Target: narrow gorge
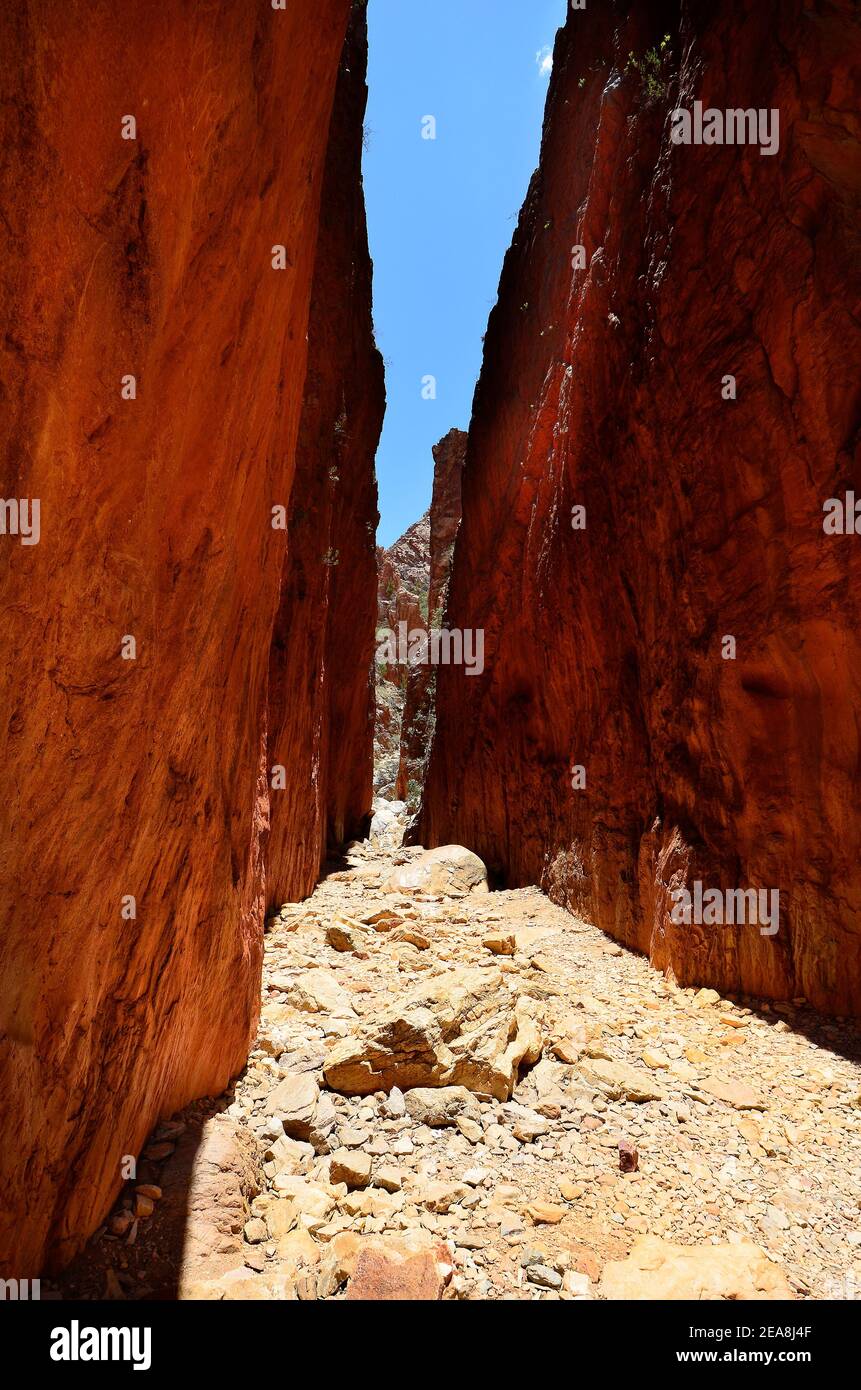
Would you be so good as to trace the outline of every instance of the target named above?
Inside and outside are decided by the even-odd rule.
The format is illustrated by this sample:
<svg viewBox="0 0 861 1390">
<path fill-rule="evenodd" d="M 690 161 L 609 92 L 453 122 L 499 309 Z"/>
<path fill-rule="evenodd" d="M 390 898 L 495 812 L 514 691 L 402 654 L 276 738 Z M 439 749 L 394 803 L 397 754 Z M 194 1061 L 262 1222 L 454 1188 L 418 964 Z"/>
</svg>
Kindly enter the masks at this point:
<svg viewBox="0 0 861 1390">
<path fill-rule="evenodd" d="M 0 431 L 4 447 L 0 581 L 6 632 L 0 718 L 6 775 L 0 834 L 0 1277 L 41 1282 L 57 1301 L 852 1300 L 861 1286 L 861 808 L 859 804 L 861 395 L 861 21 L 853 0 L 621 0 L 562 6 L 536 167 L 498 281 L 470 417 L 435 436 L 430 506 L 393 544 L 378 544 L 377 454 L 391 383 L 378 345 L 365 192 L 369 42 L 376 0 L 145 2 L 123 29 L 109 0 L 14 0 L 1 12 Z"/>
</svg>

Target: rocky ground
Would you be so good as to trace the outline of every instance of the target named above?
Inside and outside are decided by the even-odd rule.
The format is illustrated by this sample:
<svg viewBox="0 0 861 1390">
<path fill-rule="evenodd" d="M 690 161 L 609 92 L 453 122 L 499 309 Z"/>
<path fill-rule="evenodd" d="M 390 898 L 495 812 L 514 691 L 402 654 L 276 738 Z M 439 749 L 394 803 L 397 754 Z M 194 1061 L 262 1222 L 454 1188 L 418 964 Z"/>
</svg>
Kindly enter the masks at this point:
<svg viewBox="0 0 861 1390">
<path fill-rule="evenodd" d="M 421 849 L 380 851 L 365 842 L 330 870 L 309 901 L 285 906 L 268 930 L 260 1033 L 245 1071 L 218 1106 L 196 1106 L 156 1132 L 113 1216 L 62 1280 L 61 1295 L 86 1297 L 563 1299 L 690 1296 L 852 1298 L 861 1292 L 859 1036 L 849 1025 L 818 1017 L 800 999 L 770 1006 L 675 986 L 594 928 L 556 908 L 536 889 L 488 892 L 475 856 L 425 858 Z"/>
</svg>

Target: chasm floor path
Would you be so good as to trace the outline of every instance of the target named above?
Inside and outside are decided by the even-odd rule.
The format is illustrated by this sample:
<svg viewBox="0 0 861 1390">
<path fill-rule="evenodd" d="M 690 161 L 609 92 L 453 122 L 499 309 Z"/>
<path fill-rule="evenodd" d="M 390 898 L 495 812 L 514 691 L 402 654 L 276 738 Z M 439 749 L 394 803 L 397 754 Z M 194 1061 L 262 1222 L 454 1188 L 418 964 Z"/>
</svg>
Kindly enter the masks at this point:
<svg viewBox="0 0 861 1390">
<path fill-rule="evenodd" d="M 64 1292 L 135 1297 L 157 1294 L 171 1222 L 185 1221 L 176 1290 L 181 1297 L 231 1298 L 424 1297 L 556 1299 L 671 1296 L 674 1290 L 706 1296 L 850 1298 L 861 1294 L 859 1035 L 849 1024 L 817 1017 L 800 1001 L 767 1006 L 676 987 L 594 928 L 557 908 L 537 889 L 447 896 L 389 889 L 392 870 L 422 854 L 414 849 L 379 852 L 366 843 L 353 847 L 305 903 L 286 905 L 267 932 L 260 1033 L 246 1069 L 214 1118 L 211 1107 L 196 1107 L 155 1133 L 138 1178 L 64 1284 Z M 348 1094 L 374 1066 L 387 1079 L 364 1095 Z M 428 1074 L 436 1089 L 414 1086 Z M 506 1099 L 506 1072 L 517 1081 Z M 412 1084 L 390 1086 L 396 1073 Z"/>
</svg>

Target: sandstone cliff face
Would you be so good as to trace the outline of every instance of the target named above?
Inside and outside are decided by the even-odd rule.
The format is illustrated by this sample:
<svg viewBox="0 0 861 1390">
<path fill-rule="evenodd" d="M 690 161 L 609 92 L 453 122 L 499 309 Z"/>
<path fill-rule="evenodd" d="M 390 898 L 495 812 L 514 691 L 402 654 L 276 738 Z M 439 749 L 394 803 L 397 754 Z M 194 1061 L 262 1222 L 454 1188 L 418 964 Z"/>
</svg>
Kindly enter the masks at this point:
<svg viewBox="0 0 861 1390">
<path fill-rule="evenodd" d="M 21 0 L 0 14 L 3 90 L 0 195 L 4 497 L 41 499 L 41 542 L 31 547 L 0 537 L 5 672 L 0 696 L 5 778 L 0 821 L 0 1030 L 3 1036 L 0 1262 L 6 1275 L 25 1276 L 67 1257 L 98 1220 L 119 1185 L 121 1156 L 136 1153 L 155 1119 L 202 1093 L 217 1092 L 244 1061 L 258 1006 L 268 809 L 265 706 L 270 644 L 279 595 L 286 534 L 271 527 L 272 507 L 289 506 L 306 362 L 306 334 L 327 134 L 349 0 L 290 5 L 285 12 L 232 0 L 202 6 L 145 3 L 129 28 L 107 0 Z M 329 800 L 329 816 L 347 818 L 367 774 L 360 768 L 342 809 Z M 137 139 L 120 138 L 124 114 L 137 117 Z M 357 543 L 336 520 L 332 532 L 350 553 Z M 272 269 L 272 246 L 286 247 L 285 270 Z M 136 376 L 136 399 L 120 396 L 126 374 Z M 357 481 L 363 520 L 368 516 L 367 482 Z"/>
<path fill-rule="evenodd" d="M 377 547 L 377 634 L 398 633 L 400 623 L 407 623 L 407 632 L 426 628 L 430 561 L 430 512 L 426 513 L 388 548 Z M 394 795 L 398 775 L 403 715 L 408 674 L 406 665 L 375 661 L 374 789 L 386 799 Z"/>
<path fill-rule="evenodd" d="M 409 625 L 426 626 L 430 568 L 431 519 L 429 510 L 387 549 L 377 547 L 378 591 L 377 619 L 379 627 L 395 627 L 399 621 L 406 621 Z"/>
<path fill-rule="evenodd" d="M 366 98 L 367 32 L 365 5 L 356 5 L 339 72 L 325 172 L 309 332 L 309 359 L 289 526 L 287 567 L 270 660 L 269 737 L 270 765 L 283 770 L 287 785 L 272 787 L 267 899 L 270 907 L 312 893 L 328 845 L 359 835 L 372 800 L 374 699 L 372 676 L 377 588 L 375 533 L 378 516 L 374 460 L 385 404 L 382 360 L 374 345 L 371 315 L 371 278 L 361 174 L 362 134 Z"/>
<path fill-rule="evenodd" d="M 850 3 L 732 3 L 618 4 L 571 13 L 557 43 L 541 157 L 502 276 L 470 431 L 464 501 L 447 614 L 448 624 L 486 629 L 486 672 L 476 679 L 453 667 L 439 671 L 437 723 L 420 831 L 425 843 L 462 841 L 514 885 L 534 881 L 681 979 L 768 996 L 801 995 L 837 1014 L 861 1011 L 859 753 L 861 544 L 857 536 L 823 534 L 823 502 L 859 486 L 859 28 Z M 675 926 L 669 916 L 671 890 L 696 881 L 719 888 L 764 887 L 781 891 L 779 932 L 767 938 L 755 927 Z M 698 99 L 710 107 L 780 109 L 780 149 L 771 157 L 750 146 L 672 144 L 669 113 Z M 722 398 L 727 374 L 737 378 L 737 400 Z M 586 507 L 586 529 L 572 529 L 575 506 Z M 585 768 L 586 788 L 574 789 L 571 767 Z M 727 635 L 735 638 L 736 659 L 722 659 Z M 585 247 L 585 269 L 573 268 L 576 245 Z"/>
<path fill-rule="evenodd" d="M 461 493 L 467 434 L 453 428 L 434 448 L 434 481 L 430 512 L 428 612 L 428 627 L 441 626 L 456 537 L 461 517 Z M 401 731 L 401 741 L 396 796 L 414 806 L 424 781 L 426 760 L 433 734 L 435 667 L 428 663 L 411 666 L 408 670 Z"/>
</svg>

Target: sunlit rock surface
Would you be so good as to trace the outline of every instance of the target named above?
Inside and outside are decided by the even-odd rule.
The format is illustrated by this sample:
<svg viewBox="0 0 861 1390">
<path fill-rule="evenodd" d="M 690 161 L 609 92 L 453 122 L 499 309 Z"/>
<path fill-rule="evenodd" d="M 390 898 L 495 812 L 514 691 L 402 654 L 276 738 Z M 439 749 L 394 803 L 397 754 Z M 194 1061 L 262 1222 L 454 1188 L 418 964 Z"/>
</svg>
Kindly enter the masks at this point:
<svg viewBox="0 0 861 1390">
<path fill-rule="evenodd" d="M 438 671 L 436 730 L 419 836 L 423 844 L 462 842 L 512 885 L 535 882 L 684 981 L 776 997 L 799 996 L 838 1014 L 861 1012 L 861 826 L 858 785 L 861 667 L 861 538 L 823 533 L 823 502 L 858 487 L 859 237 L 859 29 L 853 5 L 770 2 L 742 7 L 726 2 L 704 7 L 682 4 L 679 28 L 648 18 L 655 7 L 619 3 L 570 13 L 557 44 L 541 156 L 503 272 L 498 303 L 491 316 L 469 438 L 463 509 L 447 613 L 449 624 L 486 629 L 486 673 L 467 679 L 462 667 Z M 698 880 L 707 886 L 780 890 L 779 931 L 767 937 L 755 926 L 674 925 L 670 891 Z M 769 156 L 756 145 L 673 145 L 670 112 L 698 101 L 720 110 L 751 105 L 780 111 L 780 150 Z M 575 506 L 586 508 L 586 529 L 574 530 Z M 724 659 L 725 637 L 735 638 L 735 659 Z"/>
<path fill-rule="evenodd" d="M 312 892 L 328 848 L 364 832 L 371 812 L 374 714 L 373 666 L 377 583 L 375 535 L 378 516 L 374 459 L 385 406 L 382 359 L 374 344 L 371 314 L 371 276 L 361 172 L 363 122 L 366 102 L 367 29 L 365 5 L 357 5 L 341 61 L 327 157 L 309 332 L 309 359 L 290 518 L 285 579 L 270 661 L 269 700 L 270 765 L 283 770 L 284 788 L 271 791 L 271 830 L 266 895 L 271 907 Z"/>
<path fill-rule="evenodd" d="M 265 707 L 270 645 L 287 535 L 271 525 L 273 506 L 289 507 L 306 366 L 308 315 L 330 113 L 349 11 L 348 0 L 277 10 L 239 0 L 139 6 L 128 24 L 108 0 L 6 5 L 0 15 L 3 102 L 0 195 L 4 495 L 41 499 L 41 540 L 29 547 L 5 535 L 0 553 L 5 675 L 0 690 L 4 785 L 0 823 L 0 1029 L 2 1033 L 0 1263 L 4 1274 L 23 1278 L 67 1258 L 99 1221 L 120 1185 L 122 1156 L 136 1154 L 155 1121 L 202 1093 L 217 1093 L 243 1064 L 259 1006 L 268 798 Z M 136 140 L 120 138 L 125 114 L 136 116 Z M 136 377 L 136 399 L 121 398 L 121 378 Z M 272 247 L 285 247 L 284 270 L 274 270 Z M 135 639 L 136 659 L 120 656 L 127 636 Z"/>
</svg>

